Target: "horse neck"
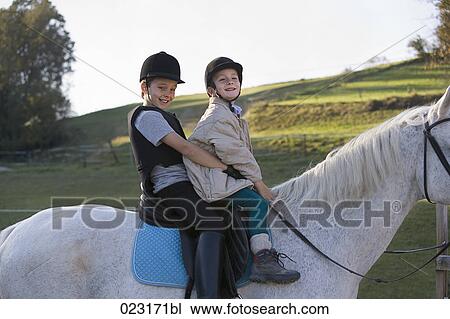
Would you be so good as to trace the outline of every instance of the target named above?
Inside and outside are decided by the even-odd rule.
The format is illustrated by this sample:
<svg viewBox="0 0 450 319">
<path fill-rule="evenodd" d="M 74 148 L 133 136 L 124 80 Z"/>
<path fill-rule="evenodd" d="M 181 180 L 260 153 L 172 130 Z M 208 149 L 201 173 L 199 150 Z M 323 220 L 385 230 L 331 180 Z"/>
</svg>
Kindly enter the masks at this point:
<svg viewBox="0 0 450 319">
<path fill-rule="evenodd" d="M 359 226 L 348 227 L 336 220 L 337 211 L 332 209 L 331 215 L 327 219 L 327 223 L 323 225 L 316 221 L 302 223 L 302 218 L 305 214 L 303 208 L 303 216 L 301 205 L 306 200 L 314 198 L 314 194 L 308 194 L 308 198 L 302 197 L 295 202 L 288 205 L 296 220 L 300 222 L 299 226 L 304 234 L 323 251 L 341 261 L 346 265 L 362 273 L 366 273 L 387 247 L 408 213 L 421 196 L 416 180 L 415 171 L 417 156 L 416 149 L 408 147 L 415 144 L 410 135 L 404 142 L 408 144 L 403 146 L 405 151 L 395 173 L 387 177 L 382 183 L 379 188 L 374 191 L 370 195 L 355 199 L 355 203 L 360 203 L 359 208 L 343 210 L 342 215 L 345 220 L 353 220 L 362 221 Z M 296 249 L 300 240 L 293 233 L 289 232 L 289 237 L 284 244 L 289 246 L 289 252 L 298 260 L 302 260 L 302 249 Z M 374 211 L 384 211 L 384 205 L 388 205 L 385 217 L 371 217 Z M 333 209 L 338 203 L 342 203 L 345 199 L 339 199 L 336 203 L 330 204 Z M 397 206 L 397 202 L 401 204 L 399 210 L 391 209 Z M 368 218 L 366 223 L 364 217 Z"/>
<path fill-rule="evenodd" d="M 407 215 L 413 207 L 419 198 L 419 193 L 415 183 L 412 182 L 413 178 L 407 179 L 399 174 L 391 177 L 386 180 L 383 187 L 378 190 L 369 198 L 364 198 L 363 208 L 357 210 L 353 213 L 349 213 L 349 218 L 358 218 L 364 221 L 366 217 L 368 222 L 363 222 L 361 227 L 355 228 L 341 227 L 335 223 L 336 228 L 334 231 L 341 234 L 342 238 L 341 244 L 343 245 L 342 250 L 346 256 L 347 260 L 352 262 L 360 272 L 366 273 L 387 248 Z"/>
</svg>

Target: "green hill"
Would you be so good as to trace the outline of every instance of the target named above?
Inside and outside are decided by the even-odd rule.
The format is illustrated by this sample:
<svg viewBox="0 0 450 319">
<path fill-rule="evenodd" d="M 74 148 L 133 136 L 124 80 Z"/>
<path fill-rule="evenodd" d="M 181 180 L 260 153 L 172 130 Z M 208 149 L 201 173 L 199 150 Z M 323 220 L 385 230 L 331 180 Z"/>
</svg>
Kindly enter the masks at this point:
<svg viewBox="0 0 450 319">
<path fill-rule="evenodd" d="M 430 103 L 442 94 L 450 83 L 450 65 L 431 67 L 419 60 L 409 60 L 403 62 L 379 66 L 355 72 L 350 75 L 343 74 L 334 76 L 272 84 L 244 89 L 239 101 L 244 107 L 245 117 L 249 120 L 252 131 L 252 137 L 267 137 L 283 134 L 356 134 L 396 114 L 401 109 L 416 101 L 420 103 Z M 137 103 L 100 111 L 65 120 L 69 130 L 74 133 L 72 144 L 92 144 L 103 143 L 127 135 L 126 115 Z M 191 131 L 207 106 L 207 94 L 178 96 L 170 108 L 180 119 L 187 132 Z"/>
</svg>

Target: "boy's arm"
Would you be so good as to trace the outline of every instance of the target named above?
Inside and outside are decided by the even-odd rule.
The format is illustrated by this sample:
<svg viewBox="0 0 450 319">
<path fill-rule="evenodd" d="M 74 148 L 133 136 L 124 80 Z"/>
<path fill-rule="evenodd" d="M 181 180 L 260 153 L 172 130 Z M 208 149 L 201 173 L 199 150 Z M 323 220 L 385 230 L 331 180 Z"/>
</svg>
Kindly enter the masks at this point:
<svg viewBox="0 0 450 319">
<path fill-rule="evenodd" d="M 227 166 L 214 156 L 208 152 L 189 142 L 177 134 L 159 112 L 151 111 L 146 111 L 138 116 L 134 124 L 137 130 L 151 143 L 155 146 L 158 146 L 162 143 L 166 144 L 195 162 L 207 167 L 226 169 Z"/>
<path fill-rule="evenodd" d="M 223 163 L 216 157 L 210 153 L 202 149 L 196 145 L 184 139 L 175 132 L 172 132 L 163 137 L 161 141 L 176 150 L 184 156 L 188 158 L 192 161 L 206 167 L 213 168 L 219 168 L 224 170 L 228 167 Z"/>
<path fill-rule="evenodd" d="M 257 182 L 254 185 L 258 193 L 264 198 L 269 201 L 271 201 L 275 199 L 275 197 L 272 192 L 265 184 L 262 180 Z"/>
<path fill-rule="evenodd" d="M 214 126 L 211 125 L 208 129 L 208 142 L 214 145 L 215 153 L 224 164 L 231 165 L 241 173 L 245 177 L 255 183 L 262 180 L 262 176 L 260 168 L 250 149 L 244 145 L 240 139 L 238 133 L 231 123 L 222 120 L 214 123 Z"/>
</svg>

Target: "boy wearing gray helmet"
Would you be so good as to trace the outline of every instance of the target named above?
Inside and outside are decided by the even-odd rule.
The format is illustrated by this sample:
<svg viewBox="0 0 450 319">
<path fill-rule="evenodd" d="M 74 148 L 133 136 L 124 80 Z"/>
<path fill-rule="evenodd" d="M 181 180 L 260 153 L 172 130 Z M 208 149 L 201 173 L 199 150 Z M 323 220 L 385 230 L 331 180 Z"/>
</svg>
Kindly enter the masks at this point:
<svg viewBox="0 0 450 319">
<path fill-rule="evenodd" d="M 190 179 L 198 195 L 205 201 L 212 202 L 224 199 L 233 199 L 232 204 L 253 209 L 249 213 L 248 231 L 250 236 L 250 246 L 253 253 L 253 265 L 250 279 L 257 282 L 291 283 L 298 280 L 301 276 L 297 271 L 285 269 L 280 259 L 288 256 L 278 252 L 272 247 L 266 221 L 269 203 L 274 197 L 270 190 L 263 181 L 260 168 L 253 155 L 250 140 L 248 124 L 241 116 L 242 109 L 234 103 L 241 93 L 242 73 L 242 65 L 226 57 L 220 57 L 213 60 L 207 65 L 205 73 L 205 82 L 207 93 L 210 98 L 208 107 L 190 137 L 190 141 L 218 157 L 222 162 L 236 169 L 238 173 L 234 172 L 231 167 L 225 172 L 221 169 L 209 168 L 199 165 L 184 156 L 184 161 Z"/>
</svg>

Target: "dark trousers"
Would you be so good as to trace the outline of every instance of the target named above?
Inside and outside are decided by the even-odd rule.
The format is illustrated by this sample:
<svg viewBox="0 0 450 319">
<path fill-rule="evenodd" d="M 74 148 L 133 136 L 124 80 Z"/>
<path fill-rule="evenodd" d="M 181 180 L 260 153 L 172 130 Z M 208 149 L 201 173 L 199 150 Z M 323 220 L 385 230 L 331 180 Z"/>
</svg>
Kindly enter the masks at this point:
<svg viewBox="0 0 450 319">
<path fill-rule="evenodd" d="M 191 183 L 189 181 L 176 183 L 165 188 L 154 195 L 161 199 L 158 205 L 162 207 L 156 207 L 158 211 L 162 212 L 162 216 L 158 217 L 178 226 L 176 227 L 190 232 L 209 231 L 214 231 L 222 233 L 228 228 L 231 220 L 231 205 L 222 202 L 210 203 L 202 200 L 195 191 Z"/>
</svg>

